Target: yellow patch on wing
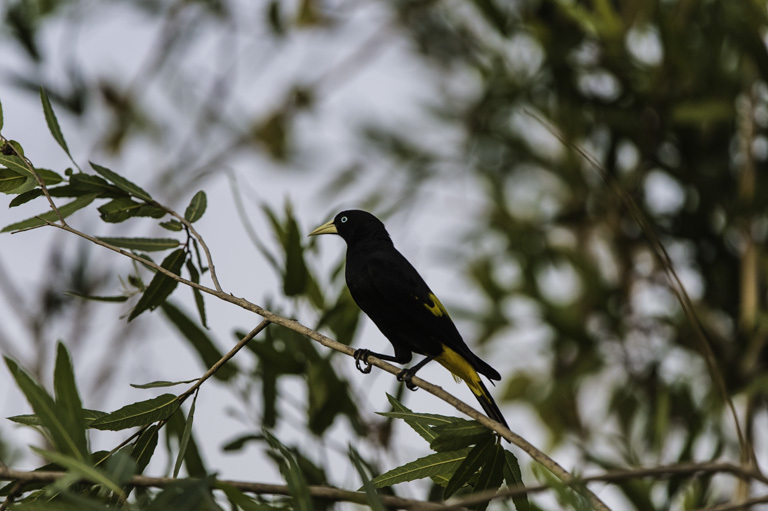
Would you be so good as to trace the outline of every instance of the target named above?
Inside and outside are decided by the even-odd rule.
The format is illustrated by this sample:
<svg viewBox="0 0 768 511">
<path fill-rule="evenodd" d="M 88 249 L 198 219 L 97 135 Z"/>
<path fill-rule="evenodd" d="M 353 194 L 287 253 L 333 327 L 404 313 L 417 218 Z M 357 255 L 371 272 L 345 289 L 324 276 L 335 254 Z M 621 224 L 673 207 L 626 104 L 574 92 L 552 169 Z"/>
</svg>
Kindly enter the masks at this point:
<svg viewBox="0 0 768 511">
<path fill-rule="evenodd" d="M 486 395 L 482 387 L 479 375 L 466 359 L 456 352 L 443 344 L 443 352 L 434 359 L 449 370 L 457 381 L 464 380 L 475 395 L 480 396 Z"/>
<path fill-rule="evenodd" d="M 428 294 L 431 303 L 422 303 L 434 316 L 438 317 L 447 316 L 447 311 L 437 297 L 432 293 Z"/>
</svg>

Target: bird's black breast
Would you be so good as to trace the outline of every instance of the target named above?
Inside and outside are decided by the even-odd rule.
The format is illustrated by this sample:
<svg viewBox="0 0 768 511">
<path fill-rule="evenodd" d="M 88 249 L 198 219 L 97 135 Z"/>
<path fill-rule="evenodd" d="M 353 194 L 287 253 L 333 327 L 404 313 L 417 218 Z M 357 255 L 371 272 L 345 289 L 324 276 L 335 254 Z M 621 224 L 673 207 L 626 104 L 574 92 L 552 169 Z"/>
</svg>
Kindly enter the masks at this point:
<svg viewBox="0 0 768 511">
<path fill-rule="evenodd" d="M 390 244 L 390 246 L 359 246 L 348 249 L 345 275 L 348 287 L 353 298 L 361 309 L 366 313 L 397 350 L 407 350 L 426 355 L 436 355 L 441 353 L 443 348 L 440 339 L 440 329 L 433 328 L 418 319 L 422 312 L 426 312 L 420 302 L 420 297 L 429 295 L 430 291 L 426 284 L 410 263 Z"/>
</svg>

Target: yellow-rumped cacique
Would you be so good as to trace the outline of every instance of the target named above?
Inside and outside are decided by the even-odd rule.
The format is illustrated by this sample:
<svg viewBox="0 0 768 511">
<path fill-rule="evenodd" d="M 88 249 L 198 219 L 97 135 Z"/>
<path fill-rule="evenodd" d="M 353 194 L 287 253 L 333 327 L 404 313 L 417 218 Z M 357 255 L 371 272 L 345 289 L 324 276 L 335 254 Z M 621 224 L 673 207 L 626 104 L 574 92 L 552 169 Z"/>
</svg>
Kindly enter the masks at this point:
<svg viewBox="0 0 768 511">
<path fill-rule="evenodd" d="M 395 247 L 383 223 L 372 214 L 359 210 L 347 210 L 340 213 L 332 220 L 316 228 L 308 235 L 337 234 L 343 238 L 347 245 L 345 276 L 351 296 L 393 345 L 395 356 L 376 353 L 366 349 L 357 349 L 354 354 L 357 368 L 366 374 L 372 370 L 366 359 L 371 355 L 383 360 L 404 364 L 410 362 L 413 353 L 424 355 L 424 359 L 408 369 L 404 369 L 397 377 L 413 391 L 416 387 L 410 382 L 414 374 L 431 360 L 436 360 L 453 374 L 455 378 L 464 380 L 488 416 L 506 426 L 506 421 L 478 374 L 486 376 L 490 381 L 502 379 L 499 373 L 473 353 L 464 341 L 444 307 L 413 266 Z"/>
</svg>

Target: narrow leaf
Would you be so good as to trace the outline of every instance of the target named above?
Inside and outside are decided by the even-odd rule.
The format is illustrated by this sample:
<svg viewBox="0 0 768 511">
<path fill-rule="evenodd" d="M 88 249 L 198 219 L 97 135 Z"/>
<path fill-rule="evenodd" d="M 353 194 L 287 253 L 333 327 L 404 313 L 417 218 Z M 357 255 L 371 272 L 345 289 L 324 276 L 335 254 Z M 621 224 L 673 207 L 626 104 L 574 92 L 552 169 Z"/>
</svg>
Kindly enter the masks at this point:
<svg viewBox="0 0 768 511">
<path fill-rule="evenodd" d="M 197 192 L 186 209 L 184 217 L 188 222 L 193 223 L 200 219 L 203 215 L 207 206 L 207 200 L 205 192 L 201 190 L 202 191 Z"/>
<path fill-rule="evenodd" d="M 3 114 L 2 105 L 0 102 L 0 130 L 2 130 L 3 125 L 4 121 Z"/>
<path fill-rule="evenodd" d="M 200 319 L 203 327 L 208 328 L 206 314 L 204 298 L 201 291 L 196 288 L 192 288 L 193 294 Z M 200 275 L 192 260 L 188 259 L 186 265 L 187 269 L 190 275 L 190 280 L 195 283 L 199 284 L 200 280 Z"/>
<path fill-rule="evenodd" d="M 107 168 L 92 162 L 90 162 L 93 169 L 104 178 L 132 196 L 139 198 L 148 202 L 152 202 L 151 196 L 145 191 L 137 185 Z"/>
<path fill-rule="evenodd" d="M 449 450 L 454 450 L 486 441 L 494 437 L 493 433 L 488 429 L 476 421 L 463 419 L 459 419 L 455 422 L 450 424 L 434 426 L 433 431 L 437 434 L 437 438 L 430 442 L 430 446 L 434 451 Z"/>
<path fill-rule="evenodd" d="M 134 308 L 128 317 L 129 322 L 146 310 L 155 308 L 167 299 L 176 287 L 179 282 L 159 272 L 157 272 L 145 290 Z M 177 249 L 169 254 L 160 265 L 178 276 L 182 266 L 186 257 L 185 249 Z"/>
<path fill-rule="evenodd" d="M 184 458 L 191 434 L 197 396 L 197 391 L 193 398 L 187 418 L 183 434 L 179 445 L 179 449 L 172 477 L 177 478 Z"/>
<path fill-rule="evenodd" d="M 223 355 L 216 346 L 212 339 L 200 328 L 183 312 L 170 302 L 166 302 L 160 306 L 162 311 L 171 322 L 188 341 L 197 353 L 206 367 L 212 367 Z M 237 374 L 237 370 L 232 361 L 230 361 L 222 366 L 213 376 L 223 381 L 227 381 Z"/>
<path fill-rule="evenodd" d="M 81 401 L 76 384 L 72 362 L 68 351 L 63 343 L 59 342 L 57 348 L 57 355 L 54 372 L 54 385 L 56 400 L 60 418 L 72 437 L 79 455 L 77 459 L 86 459 L 88 455 L 84 415 Z"/>
<path fill-rule="evenodd" d="M 432 425 L 424 421 L 413 419 L 403 418 L 408 425 L 428 442 L 433 441 L 436 437 L 436 435 L 429 426 Z M 387 397 L 394 411 L 389 413 L 407 413 L 412 414 L 413 412 L 402 404 L 399 400 L 387 393 Z"/>
<path fill-rule="evenodd" d="M 360 476 L 363 483 L 363 488 L 366 494 L 366 500 L 368 504 L 373 511 L 386 511 L 380 497 L 366 472 L 363 462 L 359 454 L 350 443 L 349 450 L 349 456 Z"/>
<path fill-rule="evenodd" d="M 280 465 L 280 470 L 288 485 L 290 492 L 294 499 L 292 509 L 300 511 L 312 511 L 313 507 L 306 481 L 297 461 L 295 456 L 266 429 L 264 429 L 263 433 L 269 444 L 282 458 Z"/>
<path fill-rule="evenodd" d="M 133 427 L 142 426 L 170 417 L 180 405 L 176 396 L 172 394 L 164 394 L 155 398 L 127 405 L 96 420 L 91 423 L 90 427 L 101 430 L 110 430 L 114 431 L 121 430 Z"/>
<path fill-rule="evenodd" d="M 516 487 L 514 486 L 524 487 L 519 463 L 516 457 L 511 451 L 504 450 L 505 460 L 503 471 L 505 480 L 508 487 Z M 511 497 L 517 511 L 530 511 L 531 509 L 527 494 L 524 494 Z"/>
<path fill-rule="evenodd" d="M 86 295 L 79 293 L 71 291 L 67 291 L 63 294 L 87 300 L 103 302 L 125 302 L 130 297 L 126 296 L 100 296 Z"/>
<path fill-rule="evenodd" d="M 124 499 L 125 495 L 120 487 L 105 474 L 100 470 L 84 461 L 61 453 L 49 451 L 33 447 L 31 447 L 34 452 L 76 474 L 82 478 L 95 484 L 101 485 L 109 489 L 110 491 Z"/>
<path fill-rule="evenodd" d="M 183 228 L 183 224 L 176 220 L 169 220 L 171 221 L 164 222 L 160 222 L 160 226 L 170 231 L 177 232 L 181 231 Z"/>
<path fill-rule="evenodd" d="M 487 490 L 498 490 L 502 483 L 504 478 L 505 450 L 498 444 L 494 444 L 492 453 L 487 459 L 481 470 L 480 474 L 474 488 L 475 492 L 483 492 Z M 485 510 L 488 505 L 488 501 L 474 507 L 481 511 Z"/>
<path fill-rule="evenodd" d="M 59 218 L 55 211 L 49 211 L 38 216 L 41 218 L 35 217 L 6 226 L 0 232 L 8 232 L 43 225 L 47 222 L 55 222 Z M 73 201 L 58 208 L 60 215 L 64 218 L 66 218 L 75 212 L 89 205 L 97 196 L 93 194 L 89 194 L 78 198 Z"/>
<path fill-rule="evenodd" d="M 14 171 L 4 168 L 0 168 L 0 193 L 16 193 L 15 191 L 23 185 L 29 178 L 26 176 L 21 175 Z"/>
<path fill-rule="evenodd" d="M 114 482 L 119 487 L 126 485 L 131 478 L 136 472 L 137 464 L 135 460 L 128 454 L 120 450 L 109 456 L 106 465 L 106 474 L 110 480 Z"/>
<path fill-rule="evenodd" d="M 34 188 L 18 195 L 12 199 L 9 205 L 9 209 L 26 203 L 34 199 L 43 195 L 42 189 L 38 188 Z"/>
<path fill-rule="evenodd" d="M 44 89 L 40 86 L 40 96 L 46 121 L 49 129 L 53 137 L 64 151 L 71 157 L 70 152 L 66 143 L 49 99 Z"/>
<path fill-rule="evenodd" d="M 179 385 L 184 384 L 189 384 L 197 381 L 199 379 L 191 379 L 193 380 L 179 381 L 167 381 L 161 380 L 148 383 L 144 384 L 130 384 L 130 386 L 140 389 L 167 387 Z"/>
<path fill-rule="evenodd" d="M 147 252 L 154 251 L 160 251 L 170 249 L 179 246 L 179 241 L 171 238 L 126 238 L 100 237 L 98 239 L 106 243 L 122 248 Z"/>
<path fill-rule="evenodd" d="M 19 157 L 15 155 L 8 155 L 0 154 L 0 164 L 4 165 L 9 170 L 15 172 L 20 175 L 28 177 L 34 179 L 34 175 L 27 166 L 27 164 Z"/>
<path fill-rule="evenodd" d="M 448 474 L 452 475 L 456 469 L 466 457 L 470 450 L 470 447 L 456 451 L 440 452 L 426 456 L 391 470 L 374 478 L 371 482 L 378 488 L 438 475 Z"/>
<path fill-rule="evenodd" d="M 27 414 L 23 415 L 19 415 L 7 418 L 10 420 L 17 423 L 28 426 L 43 426 L 43 423 L 37 415 L 31 414 Z M 97 419 L 107 415 L 107 413 L 102 411 L 97 410 L 83 409 L 83 415 L 86 426 L 89 426 L 90 423 Z"/>
<path fill-rule="evenodd" d="M 133 447 L 131 455 L 136 461 L 137 468 L 136 471 L 140 475 L 149 463 L 153 455 L 157 445 L 158 439 L 158 425 L 152 425 L 141 433 Z"/>
<path fill-rule="evenodd" d="M 493 450 L 495 443 L 495 439 L 491 438 L 488 441 L 479 443 L 468 453 L 466 457 L 456 470 L 448 482 L 444 490 L 443 499 L 446 500 L 451 497 L 454 493 L 463 487 L 478 470 L 484 464 L 493 456 Z"/>
<path fill-rule="evenodd" d="M 71 455 L 79 459 L 85 459 L 84 453 L 80 450 L 82 446 L 76 437 L 78 433 L 70 431 L 62 420 L 62 415 L 61 411 L 50 395 L 39 385 L 12 359 L 5 357 L 5 362 L 17 384 L 24 394 L 34 411 L 36 416 L 40 419 L 41 425 L 49 431 L 52 441 L 60 452 Z"/>
</svg>

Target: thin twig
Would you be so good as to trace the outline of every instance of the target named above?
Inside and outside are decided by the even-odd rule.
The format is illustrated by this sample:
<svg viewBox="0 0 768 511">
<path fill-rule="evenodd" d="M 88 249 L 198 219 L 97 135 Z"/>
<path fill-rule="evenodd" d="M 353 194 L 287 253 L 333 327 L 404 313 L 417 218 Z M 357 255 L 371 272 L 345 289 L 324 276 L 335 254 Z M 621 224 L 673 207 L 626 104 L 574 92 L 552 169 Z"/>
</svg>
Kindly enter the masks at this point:
<svg viewBox="0 0 768 511">
<path fill-rule="evenodd" d="M 745 511 L 758 504 L 763 504 L 768 502 L 768 495 L 763 495 L 763 496 L 746 499 L 737 503 L 727 503 L 698 509 L 697 511 Z"/>
<path fill-rule="evenodd" d="M 604 482 L 608 483 L 648 477 L 663 478 L 670 478 L 676 476 L 693 476 L 699 474 L 714 474 L 721 473 L 730 474 L 742 481 L 757 481 L 768 485 L 768 477 L 756 470 L 725 462 L 705 462 L 703 463 L 684 463 L 653 467 L 643 467 L 630 469 L 610 471 L 602 474 L 577 478 L 575 482 L 582 483 Z M 452 499 L 451 503 L 462 506 L 470 507 L 493 500 L 509 498 L 516 496 L 543 492 L 551 489 L 550 485 L 526 486 L 520 486 L 509 488 L 499 491 L 487 491 L 473 494 L 462 498 Z"/>
<path fill-rule="evenodd" d="M 229 486 L 247 493 L 273 495 L 291 495 L 291 489 L 286 485 L 269 484 L 227 480 L 212 481 L 212 486 L 218 488 Z M 67 475 L 67 472 L 53 471 L 22 471 L 0 466 L 0 480 L 14 480 L 21 483 L 38 482 L 53 482 Z M 367 500 L 365 493 L 345 490 L 329 486 L 308 486 L 309 493 L 314 498 L 332 501 L 344 501 L 365 504 Z M 379 496 L 386 507 L 425 511 L 440 511 L 448 509 L 458 509 L 454 506 L 384 495 Z M 178 479 L 163 477 L 133 476 L 126 485 L 134 487 L 153 487 L 162 488 L 178 483 Z"/>
<path fill-rule="evenodd" d="M 206 256 L 210 272 L 210 276 L 216 290 L 222 292 L 223 292 L 217 277 L 214 263 L 209 249 L 203 238 L 194 228 L 188 220 L 171 209 L 156 203 L 154 203 L 178 219 L 192 234 L 200 244 Z"/>
<path fill-rule="evenodd" d="M 219 360 L 194 384 L 186 391 L 178 396 L 179 401 L 182 402 L 190 395 L 196 391 L 204 382 L 214 374 L 242 348 L 252 339 L 267 327 L 270 323 L 270 321 L 265 319 L 245 336 L 226 354 Z"/>
</svg>

